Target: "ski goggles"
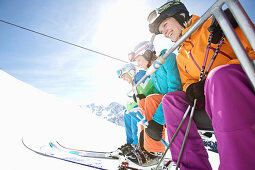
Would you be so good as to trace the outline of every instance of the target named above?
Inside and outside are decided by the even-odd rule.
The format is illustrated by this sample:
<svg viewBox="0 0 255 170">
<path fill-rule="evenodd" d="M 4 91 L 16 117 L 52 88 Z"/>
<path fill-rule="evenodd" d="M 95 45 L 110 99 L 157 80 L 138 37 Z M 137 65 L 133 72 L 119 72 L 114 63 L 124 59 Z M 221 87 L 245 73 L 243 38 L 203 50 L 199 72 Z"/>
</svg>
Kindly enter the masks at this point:
<svg viewBox="0 0 255 170">
<path fill-rule="evenodd" d="M 151 24 L 159 17 L 162 12 L 163 12 L 171 6 L 181 4 L 180 2 L 172 1 L 169 2 L 159 8 L 157 8 L 150 13 L 147 19 L 147 20 L 149 23 L 150 24 Z"/>
<path fill-rule="evenodd" d="M 116 72 L 119 78 L 122 78 L 123 77 L 122 70 L 117 70 Z"/>
<path fill-rule="evenodd" d="M 135 60 L 135 52 L 131 52 L 128 54 L 128 58 L 130 62 L 134 62 Z"/>
</svg>

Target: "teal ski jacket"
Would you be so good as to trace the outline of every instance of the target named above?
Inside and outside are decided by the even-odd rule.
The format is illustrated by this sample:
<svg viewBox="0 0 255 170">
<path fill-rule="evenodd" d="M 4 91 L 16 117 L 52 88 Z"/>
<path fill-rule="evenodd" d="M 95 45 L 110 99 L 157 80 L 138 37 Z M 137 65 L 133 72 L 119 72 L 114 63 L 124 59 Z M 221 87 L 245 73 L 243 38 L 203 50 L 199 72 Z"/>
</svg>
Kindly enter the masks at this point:
<svg viewBox="0 0 255 170">
<path fill-rule="evenodd" d="M 163 94 L 164 95 L 169 92 L 176 91 L 182 91 L 181 81 L 180 77 L 179 72 L 176 61 L 176 55 L 173 53 L 171 53 L 167 58 L 164 64 L 152 74 L 151 78 L 154 85 L 159 94 Z M 153 120 L 162 125 L 166 124 L 165 123 L 165 121 L 163 111 L 162 102 L 161 102 L 153 116 Z M 165 49 L 161 51 L 162 56 L 164 53 L 165 55 L 166 50 L 167 49 Z"/>
</svg>

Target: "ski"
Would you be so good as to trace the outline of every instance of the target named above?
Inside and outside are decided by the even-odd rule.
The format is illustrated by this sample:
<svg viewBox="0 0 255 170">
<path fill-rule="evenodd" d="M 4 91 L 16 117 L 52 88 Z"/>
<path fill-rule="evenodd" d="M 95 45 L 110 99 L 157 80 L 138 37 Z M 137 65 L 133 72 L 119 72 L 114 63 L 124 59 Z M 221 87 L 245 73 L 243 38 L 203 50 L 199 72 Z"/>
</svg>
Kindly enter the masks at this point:
<svg viewBox="0 0 255 170">
<path fill-rule="evenodd" d="M 116 151 L 109 152 L 105 152 L 91 151 L 79 149 L 75 149 L 67 147 L 61 144 L 57 141 L 56 142 L 56 143 L 58 146 L 59 147 L 67 151 L 67 152 L 81 156 L 92 156 L 92 155 L 96 156 L 100 158 L 115 159 L 119 159 L 120 164 L 122 164 L 119 167 L 120 170 L 135 170 L 139 169 L 144 170 L 151 170 L 155 169 L 156 165 L 154 165 L 146 167 L 137 165 L 129 161 L 124 157 L 126 156 L 119 156 L 115 153 Z M 165 167 L 165 170 L 166 170 L 174 165 L 172 160 L 170 159 L 172 158 L 165 158 L 162 166 L 161 167 L 160 169 L 164 169 L 162 167 Z M 166 165 L 169 164 L 171 165 Z"/>
<path fill-rule="evenodd" d="M 30 147 L 29 145 L 25 143 L 24 139 L 22 137 L 22 142 L 25 147 L 36 154 L 52 158 L 68 162 L 92 168 L 104 170 L 109 169 L 115 168 L 116 169 L 119 165 L 118 159 L 107 159 L 95 157 L 91 157 L 81 156 L 76 154 L 70 153 L 59 148 L 53 142 L 49 142 L 48 144 L 35 148 Z"/>
<path fill-rule="evenodd" d="M 53 144 L 54 143 L 51 143 L 60 149 L 62 149 L 62 150 L 70 153 L 73 154 L 84 157 L 103 158 L 101 159 L 119 159 L 119 157 L 118 153 L 114 153 L 117 151 L 107 152 L 91 151 L 87 150 L 77 149 L 67 147 L 61 144 L 57 141 Z"/>
<path fill-rule="evenodd" d="M 62 145 L 58 142 L 57 141 L 51 142 L 48 143 L 44 145 L 40 145 L 39 147 L 34 147 L 34 148 L 25 143 L 24 139 L 22 137 L 22 142 L 25 147 L 31 151 L 35 153 L 40 155 L 57 159 L 85 166 L 92 168 L 99 169 L 110 169 L 131 170 L 154 170 L 156 165 L 145 167 L 134 164 L 128 160 L 127 160 L 125 156 L 112 156 L 115 151 L 111 152 L 105 152 L 91 151 L 78 149 L 74 149 L 66 147 Z M 170 158 L 165 158 L 164 162 L 160 167 L 160 169 L 164 169 L 166 170 L 170 167 L 165 165 L 167 164 L 165 163 L 172 162 Z M 163 167 L 167 167 L 168 168 L 163 168 Z"/>
<path fill-rule="evenodd" d="M 114 159 L 119 159 L 120 164 L 122 164 L 118 167 L 119 169 L 120 170 L 141 170 L 151 170 L 155 169 L 156 165 L 145 167 L 134 164 L 126 159 L 125 156 L 117 156 L 118 155 L 113 153 L 115 153 L 115 151 L 109 152 L 107 152 L 91 151 L 79 149 L 75 149 L 67 147 L 61 144 L 57 141 L 56 142 L 57 146 L 67 151 L 67 152 L 81 156 L 86 156 L 84 157 L 91 156 L 95 156 L 99 158 Z M 164 163 L 161 168 L 159 169 L 163 169 L 162 167 L 165 167 L 165 170 L 168 168 L 172 167 L 173 163 L 170 158 L 165 158 Z M 169 165 L 170 161 L 172 163 L 169 167 L 164 164 L 168 163 Z M 115 156 L 113 156 L 114 154 Z"/>
</svg>

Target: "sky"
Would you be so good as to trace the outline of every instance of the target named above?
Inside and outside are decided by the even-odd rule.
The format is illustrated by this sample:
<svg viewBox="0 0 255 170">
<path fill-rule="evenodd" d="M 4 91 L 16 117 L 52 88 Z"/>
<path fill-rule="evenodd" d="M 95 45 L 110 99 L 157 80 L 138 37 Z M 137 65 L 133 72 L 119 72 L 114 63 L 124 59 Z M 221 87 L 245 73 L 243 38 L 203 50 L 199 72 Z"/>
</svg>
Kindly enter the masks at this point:
<svg viewBox="0 0 255 170">
<path fill-rule="evenodd" d="M 122 67 L 125 63 L 66 44 L 0 22 L 0 68 L 4 71 L 18 79 L 27 83 L 45 92 L 61 98 L 81 104 L 88 104 L 96 101 L 104 104 L 108 104 L 113 101 L 125 104 L 127 98 L 126 93 L 131 90 L 131 86 L 117 77 L 116 71 Z M 142 41 L 150 40 L 151 36 L 150 32 L 148 31 L 147 16 L 152 10 L 166 2 L 166 0 L 101 0 L 97 1 L 91 0 L 61 0 L 57 1 L 47 0 L 42 1 L 36 0 L 0 0 L 0 19 L 9 22 L 58 38 L 123 60 L 127 61 L 127 55 L 133 48 L 137 44 Z M 216 0 L 201 1 L 197 0 L 183 0 L 183 2 L 191 13 L 201 16 Z M 161 36 L 157 36 L 154 42 L 157 53 L 164 48 L 169 48 L 174 44 Z M 254 11 L 255 1 L 251 0 L 240 0 L 241 3 L 253 22 L 255 19 Z"/>
</svg>

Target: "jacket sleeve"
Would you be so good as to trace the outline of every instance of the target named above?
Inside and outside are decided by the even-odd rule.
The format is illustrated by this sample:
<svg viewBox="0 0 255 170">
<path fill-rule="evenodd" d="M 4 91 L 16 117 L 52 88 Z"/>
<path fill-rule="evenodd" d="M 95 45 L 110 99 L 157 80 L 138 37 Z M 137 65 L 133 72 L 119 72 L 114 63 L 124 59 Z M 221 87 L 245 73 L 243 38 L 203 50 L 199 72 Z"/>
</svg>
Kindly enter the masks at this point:
<svg viewBox="0 0 255 170">
<path fill-rule="evenodd" d="M 176 91 L 180 91 L 182 90 L 181 81 L 178 68 L 177 67 L 176 59 L 176 55 L 173 53 L 169 55 L 166 61 L 165 67 L 167 80 L 167 88 L 168 92 Z M 156 111 L 154 115 L 153 116 L 153 120 L 162 125 L 166 124 L 165 123 L 165 121 L 163 111 L 162 102 L 161 102 Z"/>
<path fill-rule="evenodd" d="M 240 39 L 245 50 L 249 56 L 251 60 L 254 60 L 255 58 L 255 53 L 250 44 L 241 30 L 240 27 L 237 27 L 235 30 L 239 38 Z M 234 60 L 230 60 L 227 64 L 240 64 L 239 60 L 237 59 L 232 59 Z"/>
<path fill-rule="evenodd" d="M 167 86 L 168 92 L 177 91 L 182 91 L 181 81 L 179 71 L 177 65 L 176 59 L 176 55 L 173 53 L 171 53 L 168 57 L 166 62 L 167 62 L 166 68 L 167 76 Z"/>
<path fill-rule="evenodd" d="M 177 64 L 181 80 L 181 83 L 182 89 L 185 93 L 189 85 L 198 81 L 198 80 L 193 79 L 186 71 L 185 68 L 184 68 L 178 64 L 178 61 Z M 179 53 L 178 58 L 182 58 L 181 53 L 180 55 Z M 181 61 L 179 60 L 179 62 L 183 62 Z"/>
</svg>

